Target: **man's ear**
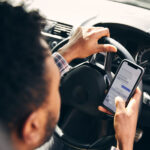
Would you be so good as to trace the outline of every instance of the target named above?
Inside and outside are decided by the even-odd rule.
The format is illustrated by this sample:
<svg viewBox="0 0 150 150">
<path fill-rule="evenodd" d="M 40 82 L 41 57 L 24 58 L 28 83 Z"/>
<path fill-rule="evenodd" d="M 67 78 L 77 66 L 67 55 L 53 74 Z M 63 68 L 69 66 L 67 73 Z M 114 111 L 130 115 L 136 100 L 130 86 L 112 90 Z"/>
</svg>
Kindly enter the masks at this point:
<svg viewBox="0 0 150 150">
<path fill-rule="evenodd" d="M 37 145 L 41 142 L 42 138 L 43 138 L 44 126 L 45 120 L 44 122 L 43 117 L 45 118 L 42 114 L 44 113 L 41 111 L 35 111 L 31 113 L 24 124 L 23 127 L 22 133 L 24 142 L 28 145 L 30 146 L 34 146 L 33 147 Z"/>
</svg>

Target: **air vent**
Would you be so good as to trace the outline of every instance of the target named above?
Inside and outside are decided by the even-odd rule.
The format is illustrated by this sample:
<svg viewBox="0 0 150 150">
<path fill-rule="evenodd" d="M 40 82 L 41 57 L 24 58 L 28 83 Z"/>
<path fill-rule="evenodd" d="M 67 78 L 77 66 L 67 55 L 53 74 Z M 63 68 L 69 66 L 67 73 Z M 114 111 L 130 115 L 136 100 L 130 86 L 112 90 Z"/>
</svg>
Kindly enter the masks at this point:
<svg viewBox="0 0 150 150">
<path fill-rule="evenodd" d="M 65 24 L 63 23 L 50 20 L 48 20 L 47 24 L 44 30 L 46 32 L 51 34 L 60 36 L 64 38 L 68 37 L 70 34 L 72 30 L 73 26 L 71 25 Z"/>
</svg>

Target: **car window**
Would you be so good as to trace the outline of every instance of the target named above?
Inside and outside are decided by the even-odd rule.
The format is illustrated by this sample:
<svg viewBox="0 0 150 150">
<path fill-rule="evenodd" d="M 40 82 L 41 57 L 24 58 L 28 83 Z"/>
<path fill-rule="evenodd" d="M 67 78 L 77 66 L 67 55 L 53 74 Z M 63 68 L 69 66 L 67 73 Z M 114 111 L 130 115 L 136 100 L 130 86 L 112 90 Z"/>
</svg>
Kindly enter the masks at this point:
<svg viewBox="0 0 150 150">
<path fill-rule="evenodd" d="M 150 0 L 112 0 L 110 1 L 114 1 L 127 4 L 136 6 L 148 9 L 150 9 Z"/>
</svg>

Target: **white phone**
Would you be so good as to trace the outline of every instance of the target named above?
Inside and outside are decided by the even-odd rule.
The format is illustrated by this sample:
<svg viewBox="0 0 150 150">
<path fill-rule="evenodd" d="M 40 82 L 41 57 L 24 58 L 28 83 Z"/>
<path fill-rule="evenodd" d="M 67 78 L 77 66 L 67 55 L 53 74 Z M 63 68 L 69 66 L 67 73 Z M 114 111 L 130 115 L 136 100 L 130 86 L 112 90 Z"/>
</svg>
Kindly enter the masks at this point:
<svg viewBox="0 0 150 150">
<path fill-rule="evenodd" d="M 118 96 L 122 97 L 125 102 L 128 102 L 133 94 L 140 81 L 141 80 L 144 73 L 144 69 L 140 66 L 128 60 L 124 59 L 121 63 L 112 82 L 107 94 L 103 102 L 103 106 L 110 111 L 110 112 L 115 113 L 116 109 L 115 102 L 115 98 Z"/>
</svg>

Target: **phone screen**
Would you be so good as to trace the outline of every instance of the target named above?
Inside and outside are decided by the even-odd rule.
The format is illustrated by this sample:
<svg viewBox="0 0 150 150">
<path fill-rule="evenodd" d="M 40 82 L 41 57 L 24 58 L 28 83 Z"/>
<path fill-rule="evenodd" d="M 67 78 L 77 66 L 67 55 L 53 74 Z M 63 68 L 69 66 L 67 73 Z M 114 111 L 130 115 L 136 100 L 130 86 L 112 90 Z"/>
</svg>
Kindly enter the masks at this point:
<svg viewBox="0 0 150 150">
<path fill-rule="evenodd" d="M 116 111 L 115 100 L 116 97 L 119 96 L 123 98 L 126 102 L 129 97 L 142 72 L 142 70 L 137 67 L 133 67 L 129 65 L 128 66 L 128 62 L 124 61 L 117 74 L 111 86 L 111 87 L 108 92 L 103 102 L 104 107 L 105 106 L 114 112 Z"/>
</svg>

